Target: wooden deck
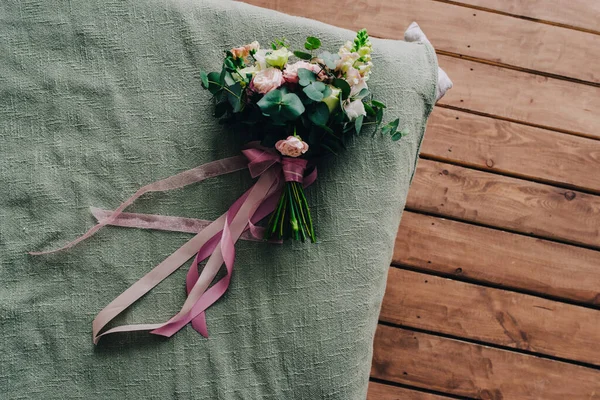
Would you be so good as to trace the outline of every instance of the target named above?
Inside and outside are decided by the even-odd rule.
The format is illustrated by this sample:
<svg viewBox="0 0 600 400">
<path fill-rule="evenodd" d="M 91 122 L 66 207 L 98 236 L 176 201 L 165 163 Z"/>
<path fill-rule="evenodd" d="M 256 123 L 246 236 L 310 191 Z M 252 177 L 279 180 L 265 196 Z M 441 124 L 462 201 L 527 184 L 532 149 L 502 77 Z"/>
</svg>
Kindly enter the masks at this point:
<svg viewBox="0 0 600 400">
<path fill-rule="evenodd" d="M 402 220 L 375 342 L 370 399 L 442 400 L 447 398 L 474 399 L 540 399 L 547 400 L 600 399 L 600 0 L 339 0 L 324 13 L 322 0 L 245 0 L 250 3 L 352 29 L 366 28 L 375 36 L 400 39 L 409 23 L 417 20 L 438 51 L 440 63 L 456 85 L 439 103 L 430 119 L 417 172 Z"/>
</svg>

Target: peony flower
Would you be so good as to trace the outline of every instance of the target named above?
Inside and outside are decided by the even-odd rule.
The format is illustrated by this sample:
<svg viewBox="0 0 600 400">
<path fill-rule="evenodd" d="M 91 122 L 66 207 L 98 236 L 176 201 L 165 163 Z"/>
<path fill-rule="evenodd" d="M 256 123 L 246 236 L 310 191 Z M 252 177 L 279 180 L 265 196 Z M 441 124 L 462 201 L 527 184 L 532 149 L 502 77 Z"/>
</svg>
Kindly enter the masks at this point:
<svg viewBox="0 0 600 400">
<path fill-rule="evenodd" d="M 267 63 L 272 66 L 278 68 L 283 69 L 288 60 L 289 56 L 294 55 L 287 48 L 283 47 L 273 51 L 265 57 Z"/>
<path fill-rule="evenodd" d="M 292 157 L 298 157 L 307 152 L 309 147 L 307 143 L 303 141 L 300 137 L 296 136 L 288 136 L 287 139 L 278 141 L 275 146 L 276 148 L 282 155 Z"/>
<path fill-rule="evenodd" d="M 299 81 L 298 74 L 298 69 L 303 68 L 311 71 L 317 74 L 321 71 L 321 67 L 319 65 L 310 63 L 305 61 L 299 61 L 295 63 L 286 66 L 283 72 L 284 79 L 290 83 L 296 83 Z"/>
<path fill-rule="evenodd" d="M 361 115 L 366 115 L 366 112 L 362 100 L 355 100 L 353 101 L 348 103 L 344 105 L 344 109 L 346 113 L 350 120 L 350 121 L 354 120 L 360 116 Z"/>
<path fill-rule="evenodd" d="M 282 71 L 276 68 L 269 68 L 262 70 L 258 71 L 254 76 L 251 82 L 253 90 L 257 91 L 258 93 L 265 94 L 281 86 L 285 82 Z"/>
<path fill-rule="evenodd" d="M 322 100 L 328 107 L 330 113 L 332 113 L 338 105 L 339 103 L 339 98 L 341 90 L 338 88 L 328 85 L 331 90 L 331 94 L 327 97 Z"/>
<path fill-rule="evenodd" d="M 256 41 L 255 41 L 251 43 L 243 46 L 231 49 L 232 54 L 235 59 L 240 58 L 244 58 L 244 59 L 249 55 L 251 50 L 253 50 L 258 51 L 260 47 L 258 42 Z"/>
</svg>

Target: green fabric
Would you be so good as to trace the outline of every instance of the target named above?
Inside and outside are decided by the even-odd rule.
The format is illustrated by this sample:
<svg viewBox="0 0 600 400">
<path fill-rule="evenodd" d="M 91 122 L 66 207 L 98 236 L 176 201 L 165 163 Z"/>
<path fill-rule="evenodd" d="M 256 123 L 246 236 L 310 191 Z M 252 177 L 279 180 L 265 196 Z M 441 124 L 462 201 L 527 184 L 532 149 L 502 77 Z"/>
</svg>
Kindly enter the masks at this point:
<svg viewBox="0 0 600 400">
<path fill-rule="evenodd" d="M 317 35 L 331 52 L 354 36 L 353 32 L 237 3 L 225 1 L 108 1 L 13 0 L 0 3 L 0 250 L 1 256 L 0 285 L 0 397 L 11 399 L 365 399 L 372 354 L 372 343 L 397 229 L 427 118 L 433 106 L 437 65 L 430 45 L 373 39 L 375 69 L 369 82 L 372 91 L 388 105 L 388 120 L 398 117 L 411 133 L 399 142 L 362 135 L 341 156 L 321 162 L 317 184 L 307 190 L 320 240 L 318 244 L 238 242 L 235 273 L 228 293 L 207 312 L 210 339 L 205 339 L 188 326 L 169 340 L 144 333 L 114 335 L 92 345 L 91 322 L 99 310 L 188 239 L 191 235 L 110 227 L 72 250 L 51 256 L 31 257 L 25 251 L 55 248 L 75 238 L 93 224 L 88 207 L 113 208 L 144 184 L 222 157 L 239 153 L 240 143 L 212 117 L 209 94 L 200 88 L 199 70 L 218 70 L 223 50 L 258 39 L 265 46 L 271 39 L 285 37 L 299 49 L 307 35 Z M 168 193 L 145 196 L 130 211 L 215 219 L 252 183 L 245 171 Z M 160 322 L 172 316 L 184 302 L 184 267 L 119 317 L 119 322 Z"/>
</svg>

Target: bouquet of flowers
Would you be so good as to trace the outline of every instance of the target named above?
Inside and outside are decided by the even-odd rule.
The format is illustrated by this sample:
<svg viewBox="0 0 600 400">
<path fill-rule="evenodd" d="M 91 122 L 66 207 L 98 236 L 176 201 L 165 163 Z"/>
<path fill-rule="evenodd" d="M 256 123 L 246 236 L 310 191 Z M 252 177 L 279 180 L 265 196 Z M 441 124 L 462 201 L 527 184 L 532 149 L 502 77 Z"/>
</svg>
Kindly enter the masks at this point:
<svg viewBox="0 0 600 400">
<path fill-rule="evenodd" d="M 212 93 L 215 105 L 215 116 L 231 126 L 233 132 L 245 136 L 248 145 L 240 155 L 210 162 L 142 187 L 113 211 L 109 212 L 83 235 L 58 249 L 30 254 L 47 254 L 67 249 L 92 236 L 104 226 L 113 225 L 168 230 L 181 229 L 181 218 L 158 215 L 125 215 L 124 210 L 145 193 L 176 189 L 214 177 L 247 168 L 259 180 L 220 217 L 214 221 L 186 220 L 188 225 L 198 227 L 196 235 L 99 312 L 93 323 L 93 339 L 95 344 L 104 335 L 117 332 L 149 330 L 154 334 L 170 336 L 189 323 L 204 336 L 208 336 L 204 312 L 227 291 L 231 277 L 235 256 L 234 244 L 249 229 L 252 238 L 309 240 L 316 242 L 315 231 L 304 190 L 316 177 L 315 159 L 341 151 L 350 137 L 360 134 L 369 126 L 396 141 L 407 133 L 398 129 L 399 118 L 382 126 L 385 104 L 374 99 L 366 85 L 372 68 L 371 45 L 367 32 L 361 29 L 353 42 L 343 44 L 336 55 L 326 51 L 315 53 L 322 45 L 317 37 L 308 37 L 302 51 L 291 52 L 284 40 L 275 40 L 268 50 L 260 49 L 258 41 L 226 51 L 221 72 L 200 73 L 203 87 Z M 191 258 L 195 257 L 186 276 L 187 299 L 179 312 L 168 321 L 156 324 L 137 324 L 120 326 L 101 332 L 110 321 Z M 253 225 L 271 214 L 266 230 Z M 228 273 L 210 286 L 224 263 Z M 205 260 L 206 264 L 199 274 L 199 264 Z M 300 60 L 290 62 L 292 55 Z"/>
<path fill-rule="evenodd" d="M 348 41 L 334 54 L 327 51 L 317 52 L 322 44 L 318 37 L 308 36 L 302 50 L 290 51 L 285 39 L 272 41 L 270 49 L 261 49 L 257 41 L 226 51 L 221 72 L 201 72 L 202 86 L 212 93 L 215 106 L 214 116 L 232 127 L 233 132 L 246 136 L 247 141 L 260 141 L 262 146 L 276 149 L 293 169 L 286 174 L 286 182 L 279 201 L 269 220 L 266 235 L 267 239 L 288 239 L 317 241 L 302 183 L 304 168 L 318 158 L 328 154 L 336 154 L 343 149 L 348 138 L 361 133 L 367 126 L 373 125 L 373 135 L 379 130 L 396 142 L 408 133 L 398 129 L 399 119 L 382 126 L 385 104 L 374 99 L 367 85 L 373 65 L 371 55 L 372 47 L 365 29 L 358 31 L 354 42 Z M 300 175 L 294 180 L 294 174 Z"/>
</svg>

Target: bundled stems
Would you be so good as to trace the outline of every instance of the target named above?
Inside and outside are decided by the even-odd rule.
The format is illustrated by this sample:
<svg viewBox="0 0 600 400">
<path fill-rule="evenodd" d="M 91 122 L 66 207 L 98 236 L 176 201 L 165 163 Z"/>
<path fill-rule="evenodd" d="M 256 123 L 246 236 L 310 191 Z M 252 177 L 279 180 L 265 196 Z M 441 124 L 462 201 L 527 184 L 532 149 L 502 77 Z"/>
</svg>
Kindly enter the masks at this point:
<svg viewBox="0 0 600 400">
<path fill-rule="evenodd" d="M 302 184 L 298 182 L 291 181 L 285 183 L 282 193 L 277 206 L 269 220 L 267 229 L 265 239 L 285 239 L 290 238 L 304 242 L 308 238 L 312 243 L 316 242 L 312 219 Z"/>
</svg>

